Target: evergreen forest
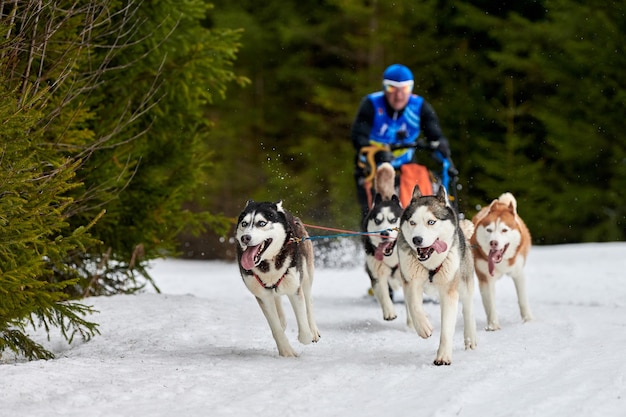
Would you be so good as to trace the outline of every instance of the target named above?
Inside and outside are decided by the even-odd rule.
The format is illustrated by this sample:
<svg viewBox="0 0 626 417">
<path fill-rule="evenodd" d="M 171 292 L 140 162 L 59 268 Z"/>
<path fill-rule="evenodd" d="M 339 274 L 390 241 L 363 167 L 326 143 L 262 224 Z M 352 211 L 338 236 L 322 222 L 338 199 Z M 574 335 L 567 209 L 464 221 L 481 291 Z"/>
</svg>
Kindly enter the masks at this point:
<svg viewBox="0 0 626 417">
<path fill-rule="evenodd" d="M 151 284 L 148 262 L 163 256 L 233 259 L 232 223 L 248 199 L 280 201 L 307 223 L 358 231 L 360 219 L 353 177 L 354 154 L 349 130 L 362 96 L 381 88 L 382 71 L 393 62 L 408 65 L 415 75 L 415 91 L 435 107 L 459 172 L 458 205 L 467 218 L 505 191 L 512 192 L 537 245 L 626 239 L 626 143 L 619 132 L 625 131 L 626 73 L 626 1 L 570 0 L 499 1 L 473 0 L 328 0 L 324 1 L 178 0 L 143 1 L 139 0 L 1 0 L 0 5 L 0 241 L 0 352 L 9 351 L 29 359 L 50 358 L 52 354 L 29 337 L 29 328 L 58 329 L 67 340 L 97 336 L 98 330 L 81 298 L 135 292 Z"/>
</svg>

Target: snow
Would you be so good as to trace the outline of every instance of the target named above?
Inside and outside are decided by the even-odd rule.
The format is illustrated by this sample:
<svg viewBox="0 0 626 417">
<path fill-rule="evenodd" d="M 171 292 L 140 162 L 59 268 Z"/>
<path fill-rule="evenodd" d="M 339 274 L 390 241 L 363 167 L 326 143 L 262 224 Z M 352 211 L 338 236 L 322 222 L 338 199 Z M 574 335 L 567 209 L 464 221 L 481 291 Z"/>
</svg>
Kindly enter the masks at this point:
<svg viewBox="0 0 626 417">
<path fill-rule="evenodd" d="M 276 347 L 259 307 L 241 281 L 235 263 L 168 259 L 155 262 L 151 270 L 162 294 L 150 290 L 140 294 L 85 299 L 100 312 L 90 318 L 99 323 L 101 333 L 89 342 L 75 341 L 70 347 L 53 332 L 49 343 L 41 333 L 35 335 L 57 355 L 55 360 L 26 362 L 4 356 L 0 368 L 0 414 L 19 417 L 90 416 L 299 416 L 492 416 L 623 416 L 626 409 L 626 361 L 623 356 L 626 345 L 626 242 L 533 247 L 527 265 L 529 299 L 536 320 L 522 324 L 511 279 L 505 276 L 497 285 L 497 305 L 502 331 L 484 332 L 485 318 L 478 290 L 475 294 L 475 313 L 479 330 L 477 350 L 464 351 L 460 311 L 455 335 L 452 366 L 433 366 L 439 335 L 439 305 L 425 304 L 436 333 L 425 341 L 405 326 L 406 315 L 400 295 L 395 306 L 399 317 L 386 323 L 374 298 L 366 295 L 369 283 L 363 268 L 317 268 L 313 291 L 317 321 L 322 337 L 319 343 L 305 346 L 297 343 L 295 321 L 287 301 L 288 336 L 299 358 L 279 358 Z"/>
</svg>

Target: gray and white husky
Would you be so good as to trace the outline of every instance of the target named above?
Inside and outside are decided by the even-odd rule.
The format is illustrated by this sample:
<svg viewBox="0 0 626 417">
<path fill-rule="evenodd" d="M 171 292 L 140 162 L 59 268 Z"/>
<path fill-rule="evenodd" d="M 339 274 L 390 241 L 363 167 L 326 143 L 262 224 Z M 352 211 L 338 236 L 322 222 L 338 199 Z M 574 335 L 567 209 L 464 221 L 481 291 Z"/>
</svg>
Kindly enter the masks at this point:
<svg viewBox="0 0 626 417">
<path fill-rule="evenodd" d="M 433 334 L 433 328 L 424 311 L 422 296 L 424 292 L 429 295 L 438 297 L 441 308 L 441 331 L 439 347 L 434 361 L 434 365 L 450 365 L 452 357 L 452 342 L 456 324 L 459 298 L 461 302 L 464 322 L 464 341 L 466 349 L 474 349 L 476 345 L 476 324 L 473 311 L 474 273 L 472 255 L 467 238 L 473 233 L 473 224 L 468 220 L 460 221 L 458 215 L 449 202 L 445 187 L 440 187 L 436 196 L 422 196 L 418 185 L 414 187 L 411 201 L 402 214 L 397 245 L 401 272 L 404 283 L 404 294 L 412 325 L 420 337 L 427 338 Z"/>
<path fill-rule="evenodd" d="M 398 197 L 395 192 L 395 170 L 390 163 L 383 163 L 377 169 L 375 180 L 376 195 L 373 204 L 363 221 L 362 230 L 367 233 L 361 236 L 365 252 L 366 270 L 370 279 L 373 292 L 382 309 L 384 320 L 393 320 L 397 317 L 390 292 L 390 288 L 394 291 L 399 291 L 402 287 L 402 283 L 396 246 L 396 241 L 400 219 L 403 210 Z"/>
<path fill-rule="evenodd" d="M 294 311 L 298 328 L 298 339 L 303 345 L 318 341 L 320 336 L 314 317 L 311 291 L 314 269 L 313 247 L 306 230 L 299 218 L 295 217 L 282 207 L 282 202 L 273 203 L 248 201 L 238 219 L 236 233 L 238 262 L 241 275 L 247 288 L 255 297 L 269 325 L 277 346 L 280 356 L 289 357 L 297 356 L 285 334 L 286 322 L 282 306 L 281 296 L 286 294 Z"/>
</svg>

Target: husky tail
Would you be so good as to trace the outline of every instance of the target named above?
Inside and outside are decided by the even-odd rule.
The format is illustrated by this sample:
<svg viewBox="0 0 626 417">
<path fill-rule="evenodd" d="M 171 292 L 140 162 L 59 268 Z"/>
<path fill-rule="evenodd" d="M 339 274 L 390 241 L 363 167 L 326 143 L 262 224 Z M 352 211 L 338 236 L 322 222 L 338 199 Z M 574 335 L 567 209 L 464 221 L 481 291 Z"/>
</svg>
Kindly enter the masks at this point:
<svg viewBox="0 0 626 417">
<path fill-rule="evenodd" d="M 385 162 L 378 167 L 376 173 L 375 182 L 375 186 L 376 192 L 380 194 L 383 200 L 390 200 L 395 193 L 395 170 L 391 164 L 387 162 Z"/>
</svg>

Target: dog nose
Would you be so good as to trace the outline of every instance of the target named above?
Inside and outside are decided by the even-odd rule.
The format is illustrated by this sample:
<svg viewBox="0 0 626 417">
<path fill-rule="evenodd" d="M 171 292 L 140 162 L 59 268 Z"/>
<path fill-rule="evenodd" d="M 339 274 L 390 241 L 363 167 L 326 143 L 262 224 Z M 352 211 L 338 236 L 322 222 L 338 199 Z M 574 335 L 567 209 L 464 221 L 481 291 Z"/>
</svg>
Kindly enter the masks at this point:
<svg viewBox="0 0 626 417">
<path fill-rule="evenodd" d="M 421 246 L 423 242 L 423 238 L 420 236 L 415 236 L 417 237 L 413 237 L 412 242 L 413 240 L 414 245 L 419 247 L 420 246 Z"/>
<path fill-rule="evenodd" d="M 388 237 L 389 236 L 389 232 L 388 230 L 384 230 L 380 232 L 380 235 L 384 237 Z"/>
<path fill-rule="evenodd" d="M 490 248 L 493 249 L 497 249 L 498 247 L 498 242 L 495 240 L 491 240 L 490 243 Z"/>
<path fill-rule="evenodd" d="M 251 236 L 248 234 L 244 234 L 246 235 L 242 235 L 240 240 L 241 240 L 242 243 L 247 245 L 251 240 Z"/>
</svg>

